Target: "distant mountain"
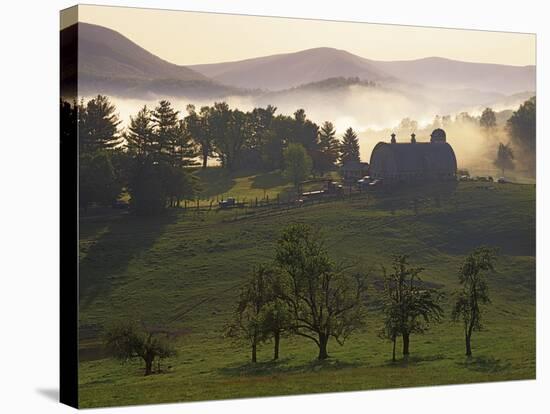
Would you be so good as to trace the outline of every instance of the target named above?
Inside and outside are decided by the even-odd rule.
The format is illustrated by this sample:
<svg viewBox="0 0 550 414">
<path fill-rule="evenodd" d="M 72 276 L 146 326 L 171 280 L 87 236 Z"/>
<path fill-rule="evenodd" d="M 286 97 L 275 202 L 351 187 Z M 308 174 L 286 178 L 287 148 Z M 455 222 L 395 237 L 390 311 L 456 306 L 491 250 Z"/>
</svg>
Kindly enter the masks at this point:
<svg viewBox="0 0 550 414">
<path fill-rule="evenodd" d="M 190 96 L 222 96 L 240 92 L 237 88 L 221 85 L 202 74 L 187 67 L 173 64 L 162 59 L 152 54 L 117 32 L 101 26 L 84 23 L 80 23 L 64 29 L 64 31 L 78 31 L 79 53 L 78 57 L 79 91 L 81 95 L 101 93 L 105 93 L 130 97 L 143 97 L 157 94 L 162 95 L 177 96 L 186 94 Z"/>
<path fill-rule="evenodd" d="M 480 91 L 511 94 L 535 89 L 535 66 L 515 66 L 465 62 L 435 57 L 408 61 L 378 61 L 363 58 L 342 50 L 331 48 L 316 48 L 293 53 L 273 55 L 240 61 L 188 66 L 200 73 L 225 84 L 241 87 L 275 90 L 287 89 L 301 85 L 335 77 L 358 77 L 363 80 L 384 82 L 389 85 L 415 84 L 447 89 L 476 89 Z"/>
<path fill-rule="evenodd" d="M 375 67 L 387 75 L 406 82 L 448 89 L 474 89 L 487 92 L 496 92 L 504 94 L 512 94 L 527 91 L 535 90 L 536 72 L 535 66 L 517 66 L 481 63 L 473 63 L 447 59 L 438 57 L 431 57 L 422 59 L 406 61 L 378 61 L 374 62 Z"/>
<path fill-rule="evenodd" d="M 189 67 L 209 77 L 222 83 L 244 88 L 253 88 L 273 90 L 287 89 L 305 84 L 321 81 L 330 78 L 342 77 L 347 78 L 356 77 L 371 81 L 382 80 L 388 76 L 381 72 L 370 61 L 342 50 L 323 47 L 292 53 L 281 54 L 238 61 L 212 64 L 193 65 Z"/>
<path fill-rule="evenodd" d="M 129 98 L 156 99 L 160 97 L 179 97 L 213 99 L 247 95 L 257 100 L 275 99 L 279 101 L 286 97 L 293 99 L 304 97 L 306 104 L 324 95 L 349 91 L 353 88 L 372 94 L 371 85 L 381 88 L 376 94 L 392 92 L 420 105 L 422 101 L 439 105 L 439 111 L 448 111 L 461 107 L 502 101 L 506 96 L 535 90 L 535 66 L 514 66 L 463 62 L 435 57 L 408 61 L 378 61 L 366 59 L 343 50 L 325 47 L 230 62 L 185 66 L 173 64 L 154 55 L 114 30 L 85 22 L 64 29 L 64 34 L 78 35 L 79 49 L 78 68 L 79 94 L 84 96 L 100 93 Z M 74 68 L 67 76 L 76 77 L 76 62 L 63 62 L 64 66 Z M 62 47 L 70 47 L 63 43 Z"/>
</svg>

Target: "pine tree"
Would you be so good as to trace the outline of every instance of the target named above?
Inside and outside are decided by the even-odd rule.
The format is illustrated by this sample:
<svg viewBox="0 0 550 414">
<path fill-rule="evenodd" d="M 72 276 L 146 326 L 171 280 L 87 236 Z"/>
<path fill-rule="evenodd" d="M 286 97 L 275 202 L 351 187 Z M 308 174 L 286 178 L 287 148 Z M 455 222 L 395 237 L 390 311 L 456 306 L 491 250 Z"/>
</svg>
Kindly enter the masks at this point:
<svg viewBox="0 0 550 414">
<path fill-rule="evenodd" d="M 155 141 L 155 149 L 156 155 L 161 157 L 166 155 L 170 158 L 175 156 L 179 131 L 178 133 L 179 122 L 178 117 L 179 112 L 174 109 L 169 101 L 165 100 L 161 100 L 155 109 L 151 112 L 151 119 L 154 126 Z"/>
<path fill-rule="evenodd" d="M 122 143 L 118 128 L 121 122 L 118 117 L 115 107 L 106 96 L 98 95 L 97 97 L 88 101 L 86 105 L 82 102 L 80 106 L 79 123 L 79 135 L 81 148 L 79 149 L 84 153 L 92 153 L 103 150 L 111 150 Z"/>
<path fill-rule="evenodd" d="M 314 157 L 314 168 L 321 173 L 321 175 L 333 168 L 339 156 L 339 143 L 335 136 L 336 132 L 332 123 L 327 121 L 322 124 L 319 134 L 319 145 L 318 156 Z"/>
<path fill-rule="evenodd" d="M 340 159 L 342 164 L 355 161 L 360 163 L 360 151 L 358 139 L 357 135 L 351 127 L 346 130 L 340 145 Z"/>
<path fill-rule="evenodd" d="M 176 167 L 185 167 L 197 165 L 195 158 L 197 155 L 197 147 L 186 127 L 185 120 L 179 120 L 175 132 L 175 136 L 173 145 L 172 164 Z"/>
<path fill-rule="evenodd" d="M 153 150 L 155 139 L 153 129 L 153 125 L 151 121 L 151 112 L 145 105 L 137 114 L 135 117 L 130 117 L 130 124 L 125 137 L 127 148 L 130 154 L 140 157 L 148 156 Z"/>
</svg>

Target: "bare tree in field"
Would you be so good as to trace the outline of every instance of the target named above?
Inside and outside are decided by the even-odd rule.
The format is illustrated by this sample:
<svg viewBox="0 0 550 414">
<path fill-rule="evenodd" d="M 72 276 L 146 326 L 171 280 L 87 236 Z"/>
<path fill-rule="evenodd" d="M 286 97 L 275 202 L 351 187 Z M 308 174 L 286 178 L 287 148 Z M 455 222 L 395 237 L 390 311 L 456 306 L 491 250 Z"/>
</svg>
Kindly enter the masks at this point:
<svg viewBox="0 0 550 414">
<path fill-rule="evenodd" d="M 328 344 L 331 337 L 343 346 L 344 341 L 364 323 L 364 305 L 367 285 L 365 275 L 359 274 L 351 276 L 338 269 L 329 257 L 328 252 L 320 235 L 309 226 L 298 224 L 287 227 L 278 241 L 275 261 L 281 271 L 281 275 L 285 288 L 281 297 L 287 303 L 292 315 L 292 332 L 309 339 L 317 345 L 319 350 L 318 360 L 328 359 Z"/>
<path fill-rule="evenodd" d="M 429 329 L 432 323 L 439 322 L 443 313 L 441 305 L 442 294 L 436 289 L 423 287 L 420 278 L 423 268 L 409 266 L 408 256 L 404 255 L 394 256 L 391 274 L 383 268 L 384 276 L 383 308 L 384 314 L 384 325 L 381 331 L 381 336 L 392 341 L 393 348 L 391 360 L 395 361 L 395 350 L 397 337 L 401 336 L 403 343 L 403 357 L 408 358 L 410 351 L 410 335 L 415 334 L 423 334 Z"/>
<path fill-rule="evenodd" d="M 472 353 L 471 342 L 471 338 L 474 331 L 479 331 L 483 328 L 482 324 L 483 306 L 490 303 L 489 291 L 486 279 L 486 274 L 494 271 L 494 266 L 496 259 L 496 250 L 488 247 L 479 247 L 469 254 L 464 261 L 459 271 L 458 278 L 463 290 L 458 292 L 455 305 L 452 314 L 453 321 L 462 321 L 464 329 L 466 352 L 466 357 L 471 357 Z"/>
</svg>

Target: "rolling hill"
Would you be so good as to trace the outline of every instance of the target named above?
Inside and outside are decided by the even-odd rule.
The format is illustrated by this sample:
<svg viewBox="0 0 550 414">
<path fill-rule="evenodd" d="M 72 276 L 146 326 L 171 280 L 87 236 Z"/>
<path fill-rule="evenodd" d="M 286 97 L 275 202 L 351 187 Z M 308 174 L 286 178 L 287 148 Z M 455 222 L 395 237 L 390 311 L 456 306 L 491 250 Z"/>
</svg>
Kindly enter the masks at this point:
<svg viewBox="0 0 550 414">
<path fill-rule="evenodd" d="M 535 89 L 535 66 L 515 66 L 464 62 L 436 57 L 406 61 L 378 61 L 363 58 L 345 51 L 331 48 L 316 48 L 293 53 L 275 55 L 233 62 L 189 66 L 197 71 L 223 83 L 246 88 L 257 88 L 274 90 L 285 89 L 334 77 L 358 77 L 364 80 L 383 82 L 398 87 L 402 84 L 415 84 L 448 89 L 475 89 L 480 91 L 511 94 Z"/>
<path fill-rule="evenodd" d="M 145 219 L 126 214 L 82 220 L 80 224 L 80 402 L 83 407 L 291 394 L 343 391 L 535 378 L 535 186 L 504 184 L 488 189 L 476 183 L 460 183 L 455 194 L 438 199 L 413 189 L 409 193 L 336 201 L 292 209 L 225 211 L 172 211 L 162 216 Z M 223 336 L 224 328 L 232 317 L 239 290 L 252 266 L 271 261 L 278 236 L 288 223 L 306 223 L 320 227 L 326 237 L 331 257 L 364 269 L 374 270 L 369 279 L 370 304 L 366 328 L 349 338 L 342 347 L 332 340 L 329 345 L 330 360 L 317 364 L 314 343 L 299 337 L 283 337 L 281 360 L 273 363 L 270 343 L 260 345 L 258 364 L 248 364 L 249 350 L 245 343 L 234 343 Z M 411 263 L 424 267 L 423 281 L 438 285 L 447 295 L 444 320 L 424 335 L 414 335 L 410 362 L 391 364 L 391 344 L 377 336 L 383 321 L 377 303 L 380 293 L 382 264 L 387 265 L 395 253 L 411 253 Z M 462 325 L 450 322 L 454 291 L 458 288 L 457 271 L 467 252 L 482 244 L 500 248 L 496 272 L 488 278 L 491 301 L 483 320 L 487 329 L 474 335 L 474 358 L 468 362 L 464 356 Z M 123 364 L 102 354 L 101 335 L 104 326 L 118 318 L 140 319 L 184 333 L 173 341 L 179 354 L 163 363 L 165 373 L 144 377 L 139 360 Z M 220 171 L 203 176 L 205 188 L 228 195 L 246 194 L 249 198 L 264 188 L 277 191 L 280 182 L 265 188 L 266 176 L 229 175 Z M 411 204 L 412 196 L 420 200 L 416 215 Z"/>
<path fill-rule="evenodd" d="M 358 77 L 365 80 L 381 80 L 387 77 L 384 73 L 380 72 L 370 61 L 345 51 L 331 48 L 321 47 L 292 53 L 275 55 L 244 60 L 240 61 L 201 65 L 195 65 L 189 66 L 199 72 L 223 83 L 246 88 L 256 88 L 274 90 L 288 89 L 301 85 L 320 81 L 325 79 L 337 77 Z"/>
<path fill-rule="evenodd" d="M 101 93 L 115 97 L 140 99 L 148 101 L 164 98 L 183 98 L 211 103 L 215 99 L 239 98 L 235 104 L 249 106 L 273 104 L 283 111 L 291 113 L 298 107 L 304 107 L 322 118 L 349 117 L 360 119 L 364 117 L 365 105 L 369 106 L 370 121 L 387 124 L 389 112 L 420 118 L 437 113 L 450 113 L 493 105 L 500 108 L 517 106 L 520 95 L 533 95 L 535 88 L 535 66 L 524 67 L 464 62 L 435 57 L 408 61 L 378 61 L 364 58 L 343 50 L 323 47 L 232 62 L 185 66 L 173 64 L 156 56 L 114 30 L 91 24 L 79 23 L 63 30 L 65 34 L 78 31 L 79 51 L 78 66 L 79 94 L 84 97 Z M 65 67 L 76 67 L 76 62 L 63 62 Z M 76 69 L 71 76 L 75 77 Z"/>
<path fill-rule="evenodd" d="M 489 92 L 496 92 L 504 94 L 513 94 L 521 92 L 535 90 L 536 72 L 535 66 L 518 66 L 478 63 L 466 62 L 436 57 L 430 57 L 416 60 L 404 61 L 376 61 L 374 64 L 377 69 L 393 77 L 405 82 L 450 89 L 471 89 Z"/>
<path fill-rule="evenodd" d="M 202 74 L 187 67 L 173 64 L 162 59 L 147 51 L 116 31 L 101 26 L 84 23 L 79 23 L 63 30 L 66 31 L 78 31 L 79 51 L 78 55 L 79 91 L 81 95 L 103 93 L 133 97 L 139 97 L 155 94 L 164 94 L 173 95 L 188 94 L 192 96 L 212 96 L 239 93 L 237 89 L 218 84 Z"/>
</svg>

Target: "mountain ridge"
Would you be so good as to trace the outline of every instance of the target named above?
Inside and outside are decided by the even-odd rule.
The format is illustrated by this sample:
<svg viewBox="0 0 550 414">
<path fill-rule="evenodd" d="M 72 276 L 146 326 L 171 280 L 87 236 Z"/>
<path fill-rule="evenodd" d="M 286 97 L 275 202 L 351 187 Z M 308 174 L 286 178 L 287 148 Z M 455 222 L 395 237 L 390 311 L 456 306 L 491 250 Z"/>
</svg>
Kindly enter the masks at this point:
<svg viewBox="0 0 550 414">
<path fill-rule="evenodd" d="M 255 95 L 259 93 L 283 91 L 334 78 L 358 78 L 363 81 L 373 82 L 403 91 L 412 88 L 437 88 L 449 91 L 477 90 L 481 92 L 509 95 L 535 89 L 535 65 L 519 66 L 461 61 L 437 56 L 433 56 L 410 60 L 380 61 L 364 58 L 342 49 L 321 47 L 227 62 L 183 66 L 171 63 L 153 54 L 118 32 L 102 26 L 78 22 L 79 53 L 78 68 L 80 93 L 103 93 L 134 97 L 158 95 L 217 98 L 233 95 Z M 74 26 L 62 30 L 75 30 Z"/>
</svg>

